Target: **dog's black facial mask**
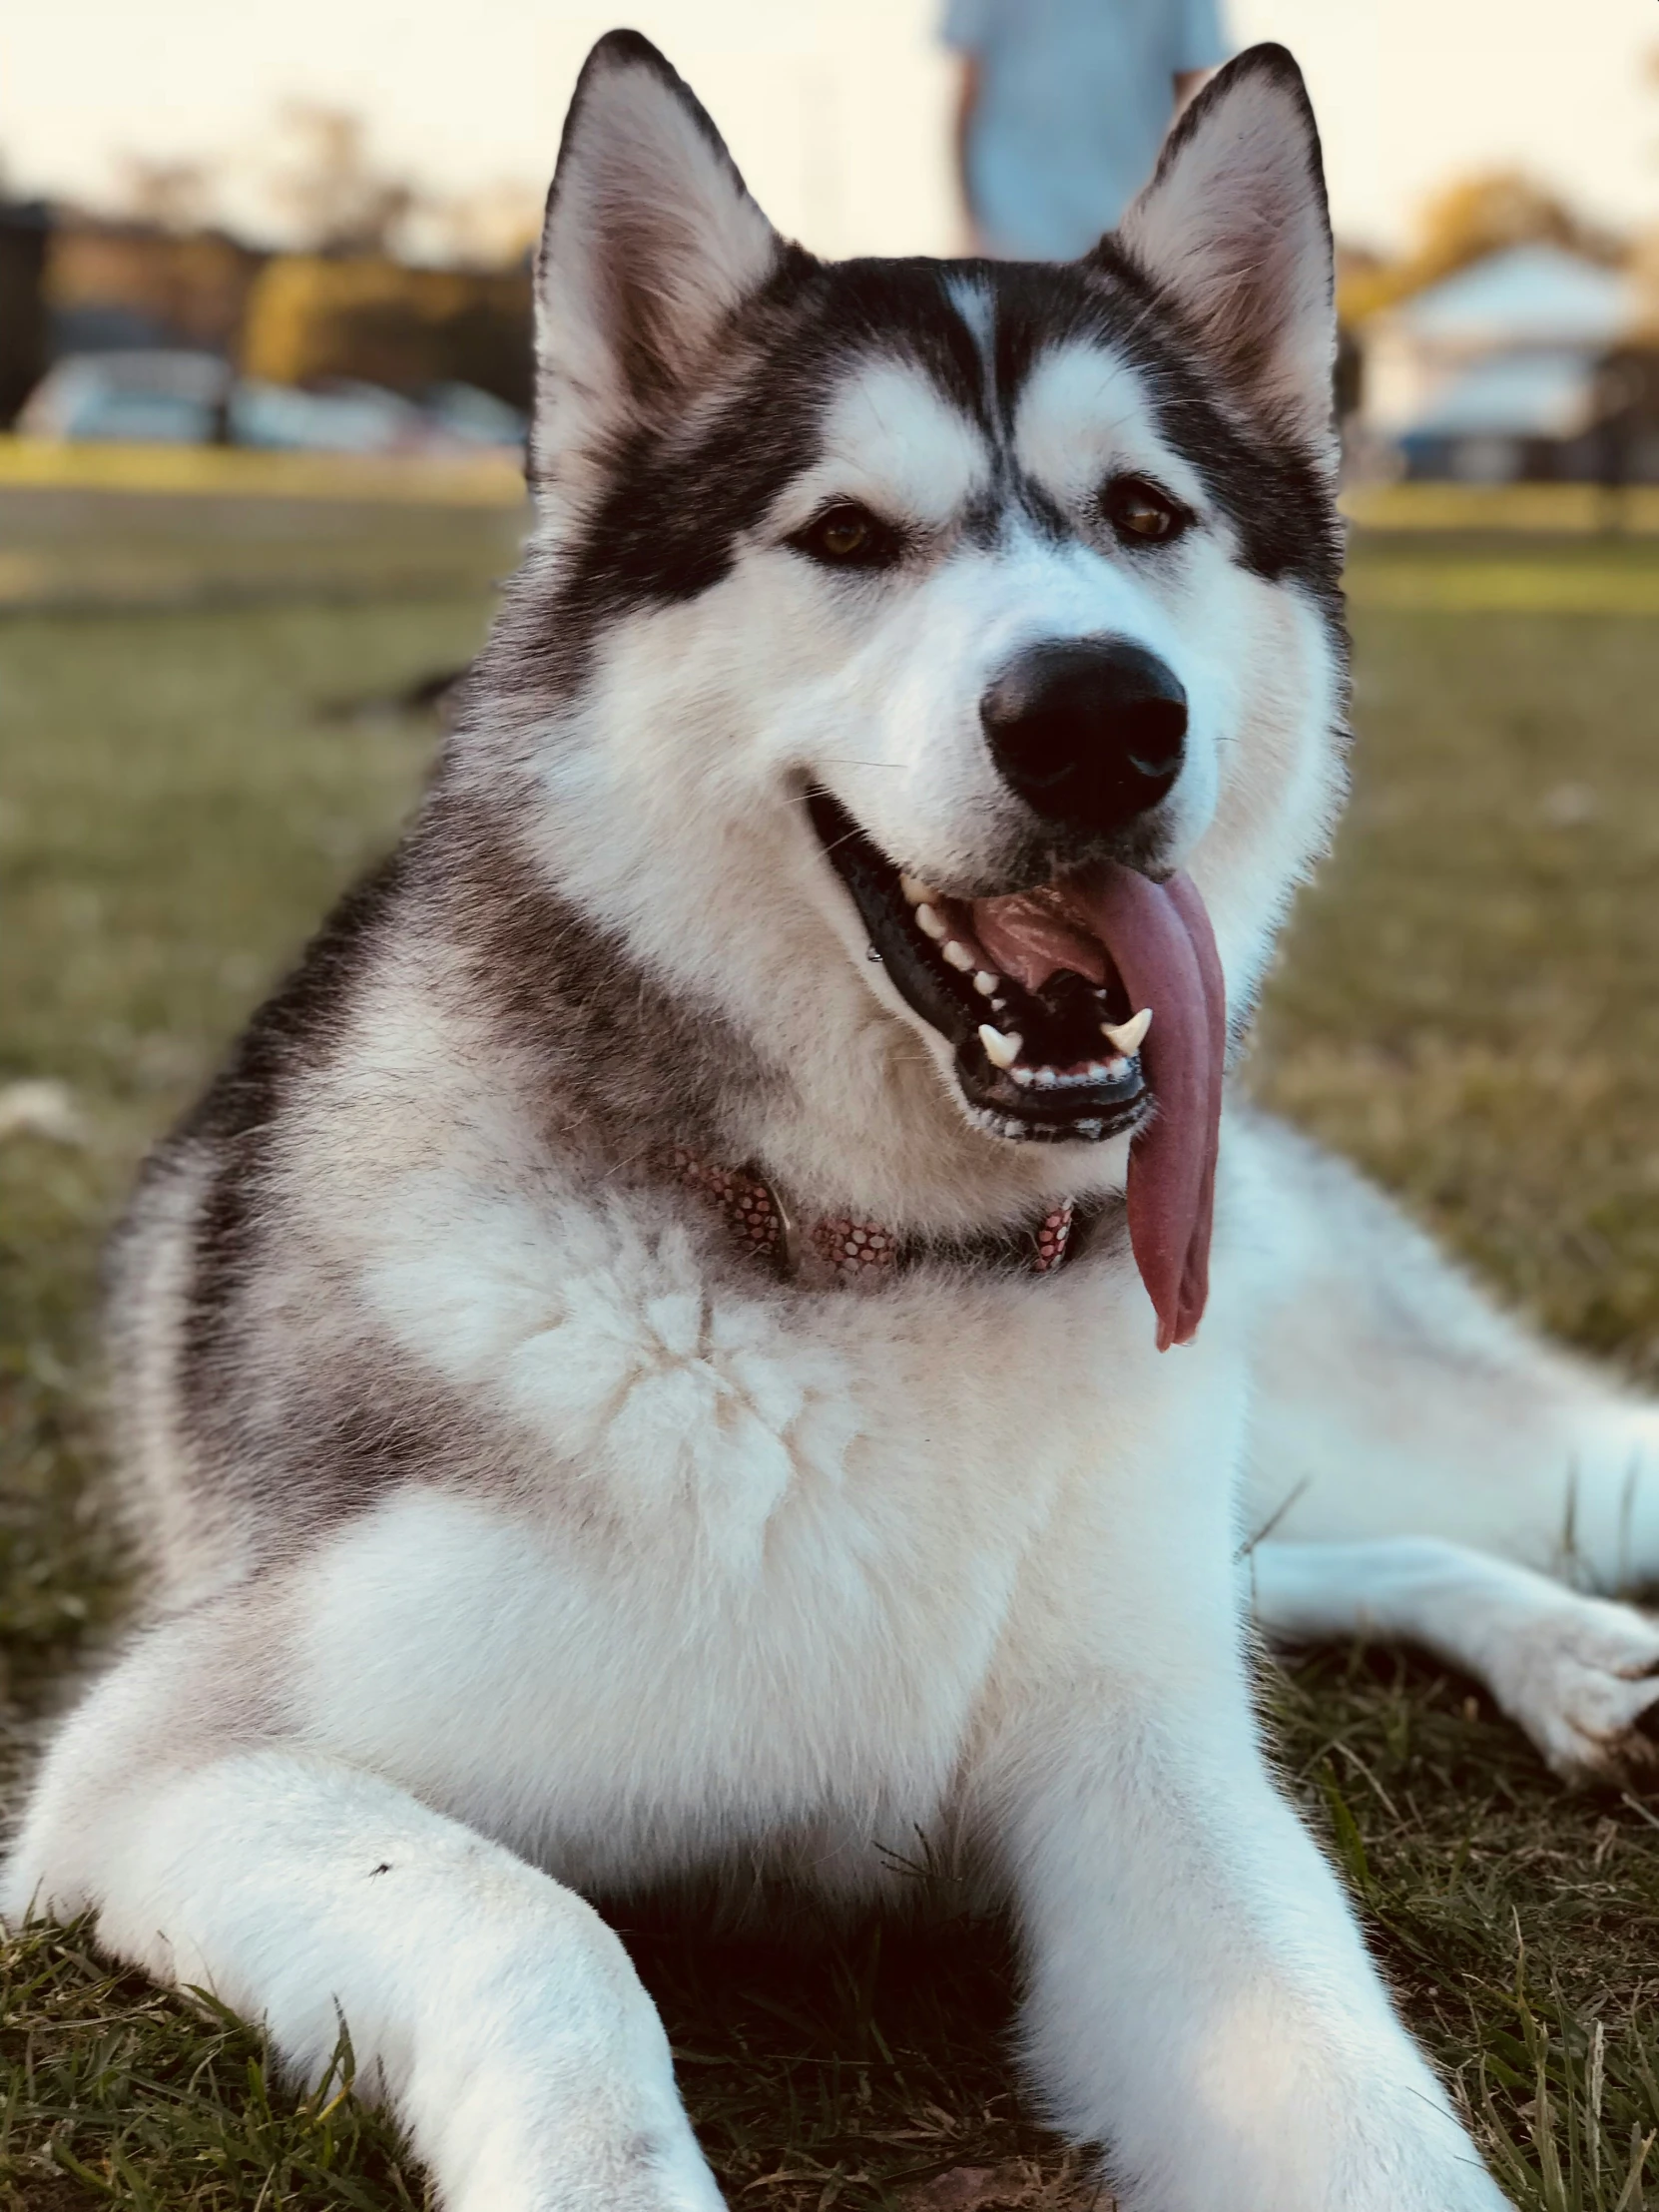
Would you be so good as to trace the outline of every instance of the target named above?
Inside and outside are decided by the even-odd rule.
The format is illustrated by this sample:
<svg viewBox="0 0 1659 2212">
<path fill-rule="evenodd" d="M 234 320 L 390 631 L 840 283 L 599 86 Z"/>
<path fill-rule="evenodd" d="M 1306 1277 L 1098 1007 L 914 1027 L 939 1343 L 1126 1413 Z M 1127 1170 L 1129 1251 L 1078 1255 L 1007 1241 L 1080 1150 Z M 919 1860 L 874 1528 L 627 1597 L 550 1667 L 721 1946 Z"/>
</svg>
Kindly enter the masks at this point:
<svg viewBox="0 0 1659 2212">
<path fill-rule="evenodd" d="M 614 32 L 592 50 L 568 117 L 537 266 L 537 384 L 529 473 L 541 507 L 569 522 L 562 629 L 710 590 L 815 451 L 821 418 L 847 363 L 888 352 L 923 370 L 947 401 L 1000 441 L 1031 371 L 1056 344 L 1098 338 L 1141 372 L 1168 442 L 1188 457 L 1238 540 L 1242 560 L 1267 579 L 1294 578 L 1334 607 L 1339 563 L 1331 478 L 1332 253 L 1313 121 L 1295 64 L 1280 48 L 1253 48 L 1208 86 L 1181 121 L 1154 181 L 1118 232 L 1071 267 L 859 261 L 826 265 L 779 236 L 753 201 L 711 120 L 662 56 L 636 33 Z M 994 294 L 994 372 L 990 375 L 951 291 L 962 273 Z M 1064 528 L 1038 486 L 1003 484 L 1039 527 Z M 999 508 L 992 502 L 979 521 L 993 533 Z"/>
</svg>

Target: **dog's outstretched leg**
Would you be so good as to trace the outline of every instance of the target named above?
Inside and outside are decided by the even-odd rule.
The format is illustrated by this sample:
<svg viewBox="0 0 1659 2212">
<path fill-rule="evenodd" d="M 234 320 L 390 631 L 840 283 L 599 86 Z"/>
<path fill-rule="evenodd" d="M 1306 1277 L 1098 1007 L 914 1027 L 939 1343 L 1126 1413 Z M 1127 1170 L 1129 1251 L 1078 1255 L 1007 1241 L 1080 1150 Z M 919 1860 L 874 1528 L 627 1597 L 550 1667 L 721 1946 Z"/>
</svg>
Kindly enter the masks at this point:
<svg viewBox="0 0 1659 2212">
<path fill-rule="evenodd" d="M 1212 1704 L 1171 1671 L 1128 1696 L 1121 1682 L 1075 1689 L 1062 1716 L 1023 1715 L 1004 1788 L 1005 1831 L 1028 1957 L 1027 2054 L 1056 2119 L 1080 2138 L 1102 2141 L 1132 2212 L 1498 2212 L 1504 2203 L 1427 2066 L 1398 2025 L 1333 1874 L 1270 1781 L 1255 1750 L 1242 1686 Z"/>
<path fill-rule="evenodd" d="M 1659 1630 L 1631 1607 L 1597 1595 L 1659 1581 L 1659 1410 L 1500 1313 L 1381 1194 L 1342 1163 L 1276 1123 L 1246 1114 L 1236 1131 L 1266 1274 L 1250 1461 L 1248 1595 L 1267 1634 L 1293 1641 L 1370 1636 L 1418 1644 L 1481 1680 L 1564 1781 L 1618 1780 L 1653 1765 L 1653 1747 L 1638 1725 L 1659 1699 Z"/>
<path fill-rule="evenodd" d="M 1435 1538 L 1408 1537 L 1348 1544 L 1262 1542 L 1248 1555 L 1251 1593 L 1257 1617 L 1270 1637 L 1287 1641 L 1325 1641 L 1359 1636 L 1414 1643 L 1484 1683 L 1503 1712 L 1525 1731 L 1556 1775 L 1572 1784 L 1615 1781 L 1655 1765 L 1656 1748 L 1639 1726 L 1659 1698 L 1659 1628 L 1629 1606 L 1582 1595 L 1529 1569 Z"/>
<path fill-rule="evenodd" d="M 1659 1583 L 1659 1408 L 1502 1314 L 1382 1195 L 1346 1165 L 1268 1118 L 1240 1114 L 1231 1132 L 1262 1271 L 1258 1308 L 1262 1321 L 1250 1457 L 1249 1529 L 1289 1541 L 1347 1543 L 1427 1535 L 1494 1555 L 1603 1595 Z"/>
<path fill-rule="evenodd" d="M 202 1632 L 185 1625 L 155 1634 L 104 1682 L 59 1738 L 41 1778 L 0 1897 L 6 1915 L 95 1913 L 100 1943 L 166 1981 L 207 1986 L 246 2017 L 265 2020 L 280 2059 L 303 2078 L 325 2068 L 343 2020 L 353 2041 L 359 2088 L 390 2103 L 435 2177 L 445 2212 L 718 2212 L 721 2200 L 678 2099 L 665 2031 L 617 1936 L 582 1900 L 493 1843 L 374 1776 L 290 1743 L 252 1741 L 203 1711 Z"/>
</svg>

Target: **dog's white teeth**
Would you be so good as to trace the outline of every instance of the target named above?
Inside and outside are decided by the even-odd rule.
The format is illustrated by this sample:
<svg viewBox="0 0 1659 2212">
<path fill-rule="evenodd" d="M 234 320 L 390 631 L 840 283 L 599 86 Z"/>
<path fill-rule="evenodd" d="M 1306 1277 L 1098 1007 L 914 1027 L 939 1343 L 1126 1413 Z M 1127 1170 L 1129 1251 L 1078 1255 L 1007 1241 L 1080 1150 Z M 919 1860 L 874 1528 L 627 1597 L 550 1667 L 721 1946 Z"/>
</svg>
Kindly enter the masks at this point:
<svg viewBox="0 0 1659 2212">
<path fill-rule="evenodd" d="M 929 903 L 921 902 L 914 907 L 914 917 L 917 924 L 925 935 L 935 942 L 941 942 L 947 935 L 947 925 Z"/>
<path fill-rule="evenodd" d="M 986 1023 L 980 1025 L 977 1033 L 989 1060 L 1000 1069 L 1011 1069 L 1022 1047 L 1023 1039 L 1016 1033 L 1005 1033 Z"/>
<path fill-rule="evenodd" d="M 908 902 L 915 906 L 932 901 L 937 895 L 932 888 L 918 879 L 906 873 L 901 873 L 899 879 L 901 891 Z"/>
<path fill-rule="evenodd" d="M 941 948 L 942 955 L 947 963 L 963 973 L 973 969 L 975 963 L 973 954 L 957 940 L 949 939 L 942 943 Z"/>
<path fill-rule="evenodd" d="M 1052 1066 L 1044 1065 L 1033 1071 L 1032 1079 L 1037 1087 L 1048 1088 L 1057 1086 L 1060 1080 L 1059 1071 Z"/>
<path fill-rule="evenodd" d="M 1014 1081 L 1022 1086 L 1029 1087 L 1036 1079 L 1035 1071 L 1027 1066 L 1017 1065 L 1008 1070 Z"/>
<path fill-rule="evenodd" d="M 1087 1080 L 1092 1082 L 1106 1079 L 1107 1070 L 1102 1062 L 1090 1062 L 1085 1071 Z"/>
<path fill-rule="evenodd" d="M 1001 980 L 999 976 L 985 971 L 977 971 L 973 977 L 974 988 L 983 996 L 993 997 Z"/>
<path fill-rule="evenodd" d="M 1118 1055 L 1133 1057 L 1139 1050 L 1152 1023 L 1153 1011 L 1149 1006 L 1137 1012 L 1125 1023 L 1118 1025 L 1107 1022 L 1101 1024 L 1102 1033 Z"/>
</svg>

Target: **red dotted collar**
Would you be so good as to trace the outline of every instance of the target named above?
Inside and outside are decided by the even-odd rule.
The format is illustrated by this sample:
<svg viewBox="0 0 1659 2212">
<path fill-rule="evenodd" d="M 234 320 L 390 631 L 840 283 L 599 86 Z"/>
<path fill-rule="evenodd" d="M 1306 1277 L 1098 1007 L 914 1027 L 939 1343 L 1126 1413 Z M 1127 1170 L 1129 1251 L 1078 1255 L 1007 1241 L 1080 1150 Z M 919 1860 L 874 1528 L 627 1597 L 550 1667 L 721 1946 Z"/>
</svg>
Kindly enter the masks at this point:
<svg viewBox="0 0 1659 2212">
<path fill-rule="evenodd" d="M 902 1239 L 884 1226 L 842 1214 L 822 1217 L 801 1227 L 771 1182 L 751 1169 L 724 1167 L 704 1161 L 683 1146 L 669 1147 L 663 1163 L 672 1177 L 719 1209 L 738 1248 L 786 1277 L 823 1272 L 843 1283 L 872 1281 L 923 1258 L 966 1258 L 985 1264 L 1019 1265 L 1038 1275 L 1054 1272 L 1072 1255 L 1078 1212 L 1074 1200 L 1062 1200 L 1028 1227 L 952 1242 Z"/>
</svg>

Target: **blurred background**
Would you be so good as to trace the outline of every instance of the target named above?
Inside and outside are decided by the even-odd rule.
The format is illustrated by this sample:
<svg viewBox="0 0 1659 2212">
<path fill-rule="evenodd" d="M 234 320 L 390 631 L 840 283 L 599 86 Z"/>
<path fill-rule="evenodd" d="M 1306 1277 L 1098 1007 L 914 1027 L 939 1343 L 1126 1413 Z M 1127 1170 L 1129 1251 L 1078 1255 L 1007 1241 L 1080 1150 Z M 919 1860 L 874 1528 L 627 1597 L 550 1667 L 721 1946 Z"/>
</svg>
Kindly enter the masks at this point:
<svg viewBox="0 0 1659 2212">
<path fill-rule="evenodd" d="M 567 97 L 584 52 L 613 11 L 549 0 L 473 0 L 461 20 L 380 0 L 297 0 L 280 10 L 229 10 L 206 0 L 158 0 L 144 9 L 81 0 L 51 9 L 10 9 L 0 27 L 0 426 L 23 438 L 462 457 L 514 444 L 526 399 L 526 266 Z M 1357 481 L 1659 482 L 1659 23 L 1635 0 L 1583 0 L 1567 20 L 1544 0 L 1230 0 L 1225 42 L 1279 37 L 1299 54 L 1323 122 L 1341 263 L 1346 357 L 1341 396 Z M 633 13 L 706 98 L 761 201 L 784 229 L 829 254 L 953 251 L 967 236 L 949 147 L 957 68 L 930 0 L 660 0 Z"/>
</svg>

